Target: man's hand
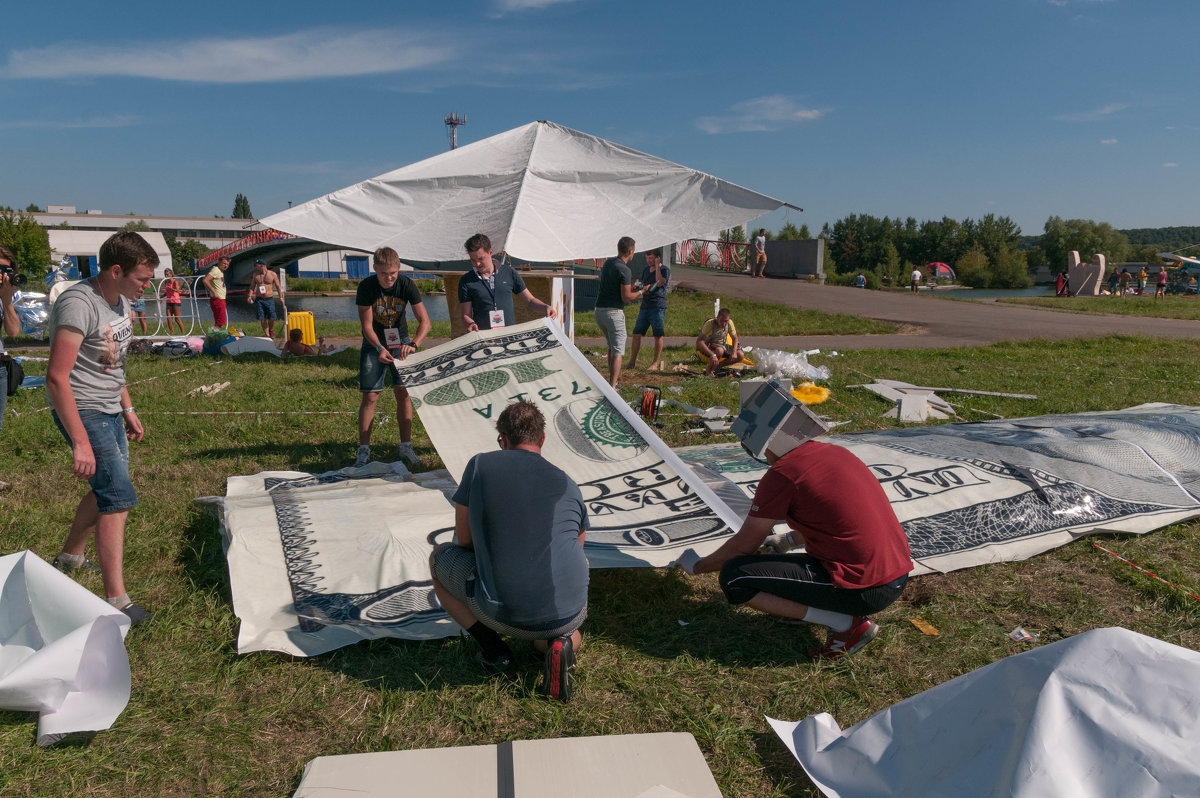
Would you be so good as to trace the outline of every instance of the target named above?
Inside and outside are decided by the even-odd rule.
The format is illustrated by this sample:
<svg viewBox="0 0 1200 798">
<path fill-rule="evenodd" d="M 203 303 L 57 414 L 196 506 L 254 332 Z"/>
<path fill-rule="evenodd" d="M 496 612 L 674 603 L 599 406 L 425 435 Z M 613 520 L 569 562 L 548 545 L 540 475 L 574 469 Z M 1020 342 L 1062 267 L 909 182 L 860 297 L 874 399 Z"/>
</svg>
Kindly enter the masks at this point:
<svg viewBox="0 0 1200 798">
<path fill-rule="evenodd" d="M 415 346 L 408 344 L 402 344 L 398 349 L 400 360 L 405 360 L 410 355 L 417 351 Z"/>
<path fill-rule="evenodd" d="M 478 326 L 473 320 L 466 325 L 466 332 L 475 332 L 479 330 Z"/>
<path fill-rule="evenodd" d="M 95 457 L 89 442 L 85 439 L 73 445 L 73 474 L 81 480 L 87 480 L 96 473 Z"/>
<path fill-rule="evenodd" d="M 553 306 L 546 305 L 546 317 L 552 319 L 556 319 L 557 317 L 556 311 Z"/>
<path fill-rule="evenodd" d="M 250 295 L 247 299 L 247 303 L 249 304 L 253 304 L 254 300 L 254 296 Z"/>
<path fill-rule="evenodd" d="M 759 550 L 769 553 L 783 554 L 796 547 L 796 545 L 793 541 L 790 533 L 781 533 L 777 534 L 769 535 L 764 541 Z"/>
<path fill-rule="evenodd" d="M 393 363 L 395 359 L 389 350 L 385 346 L 378 351 L 378 356 L 379 362 L 386 365 Z"/>
<path fill-rule="evenodd" d="M 144 429 L 140 421 L 135 412 L 122 413 L 128 440 L 136 442 L 140 442 L 144 436 Z"/>
<path fill-rule="evenodd" d="M 694 566 L 702 559 L 693 549 L 689 548 L 679 555 L 678 559 L 673 563 L 674 567 L 678 567 L 690 575 L 694 575 Z"/>
</svg>

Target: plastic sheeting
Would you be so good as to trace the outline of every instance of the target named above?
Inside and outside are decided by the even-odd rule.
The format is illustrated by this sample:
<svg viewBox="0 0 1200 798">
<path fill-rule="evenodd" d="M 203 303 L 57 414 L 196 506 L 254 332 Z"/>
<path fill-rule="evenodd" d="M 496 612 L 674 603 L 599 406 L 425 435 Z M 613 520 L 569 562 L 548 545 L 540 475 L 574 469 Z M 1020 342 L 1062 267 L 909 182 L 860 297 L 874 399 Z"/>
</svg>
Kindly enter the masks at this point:
<svg viewBox="0 0 1200 798">
<path fill-rule="evenodd" d="M 1017 798 L 1060 798 L 1064 796 L 1110 796 L 1114 798 L 1195 795 L 1200 784 L 1200 760 L 1195 754 L 1200 736 L 1200 704 L 1195 687 L 1200 681 L 1200 653 L 1116 627 L 1096 630 L 1000 660 L 899 703 L 844 731 L 827 712 L 793 723 L 768 718 L 770 724 L 824 794 L 836 798 L 1002 795 Z"/>
<path fill-rule="evenodd" d="M 1144 533 L 1200 515 L 1200 408 L 1154 403 L 1118 411 L 1041 416 L 1029 418 L 836 435 L 822 439 L 847 448 L 867 464 L 880 481 L 908 537 L 916 574 L 949 571 L 988 563 L 1025 559 L 1097 531 Z M 765 466 L 747 458 L 739 445 L 722 445 L 676 450 L 683 459 L 698 470 L 735 511 L 744 514 Z"/>
<path fill-rule="evenodd" d="M 130 668 L 123 641 L 131 625 L 128 617 L 27 550 L 0 557 L 0 709 L 39 713 L 37 743 L 48 746 L 70 733 L 99 731 L 110 727 L 127 705 L 130 694 Z"/>
<path fill-rule="evenodd" d="M 546 262 L 615 256 L 618 238 L 631 235 L 642 250 L 705 236 L 777 209 L 786 203 L 696 171 L 551 122 L 537 121 L 375 177 L 262 219 L 265 226 L 325 243 L 370 251 L 389 245 L 404 258 L 435 261 L 464 259 L 463 242 L 477 231 L 488 235 L 495 249 L 526 260 Z"/>
</svg>

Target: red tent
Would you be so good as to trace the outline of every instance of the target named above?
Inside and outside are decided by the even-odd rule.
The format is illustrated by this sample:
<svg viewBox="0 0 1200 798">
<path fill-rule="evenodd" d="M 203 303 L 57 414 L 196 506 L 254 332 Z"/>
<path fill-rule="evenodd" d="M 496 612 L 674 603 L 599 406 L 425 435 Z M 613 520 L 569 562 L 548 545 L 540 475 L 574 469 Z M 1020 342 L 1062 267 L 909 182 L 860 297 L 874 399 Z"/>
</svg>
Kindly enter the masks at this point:
<svg viewBox="0 0 1200 798">
<path fill-rule="evenodd" d="M 933 262 L 926 265 L 928 276 L 941 280 L 956 281 L 957 277 L 952 267 L 945 263 L 939 262 Z"/>
</svg>

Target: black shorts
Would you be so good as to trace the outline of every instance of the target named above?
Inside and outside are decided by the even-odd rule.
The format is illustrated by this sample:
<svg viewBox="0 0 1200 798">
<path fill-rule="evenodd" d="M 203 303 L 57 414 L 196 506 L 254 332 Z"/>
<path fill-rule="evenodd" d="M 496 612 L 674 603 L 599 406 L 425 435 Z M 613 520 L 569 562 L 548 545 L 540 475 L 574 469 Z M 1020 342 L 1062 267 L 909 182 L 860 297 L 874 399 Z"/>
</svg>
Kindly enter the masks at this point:
<svg viewBox="0 0 1200 798">
<path fill-rule="evenodd" d="M 859 589 L 836 588 L 824 566 L 817 560 L 805 554 L 776 554 L 772 555 L 746 555 L 733 558 L 724 564 L 720 573 L 720 585 L 730 604 L 744 604 L 760 591 L 811 607 L 850 615 L 865 616 L 879 611 L 896 601 L 902 593 L 907 580 L 907 575 L 883 585 Z"/>
</svg>

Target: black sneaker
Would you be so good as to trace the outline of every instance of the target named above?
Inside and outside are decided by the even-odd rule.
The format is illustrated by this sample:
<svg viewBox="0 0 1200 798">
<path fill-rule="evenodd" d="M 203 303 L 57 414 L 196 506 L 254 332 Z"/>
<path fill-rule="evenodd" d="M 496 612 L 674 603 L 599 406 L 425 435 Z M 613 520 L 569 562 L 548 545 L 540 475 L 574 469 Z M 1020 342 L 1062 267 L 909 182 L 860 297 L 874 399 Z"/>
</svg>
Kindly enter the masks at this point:
<svg viewBox="0 0 1200 798">
<path fill-rule="evenodd" d="M 97 564 L 85 558 L 81 564 L 77 566 L 70 563 L 63 559 L 61 555 L 56 556 L 52 563 L 53 567 L 68 575 L 80 571 L 84 571 L 92 573 L 100 573 L 101 569 Z"/>
<path fill-rule="evenodd" d="M 131 602 L 120 610 L 129 617 L 131 621 L 131 627 L 151 621 L 154 617 L 154 615 Z"/>
<path fill-rule="evenodd" d="M 516 675 L 516 663 L 511 651 L 505 654 L 500 655 L 494 659 L 489 659 L 485 657 L 482 650 L 477 650 L 475 656 L 476 662 L 484 669 L 494 674 L 508 676 Z"/>
<path fill-rule="evenodd" d="M 571 635 L 566 635 L 549 641 L 545 657 L 543 689 L 550 698 L 565 702 L 571 699 L 573 692 L 573 676 L 575 668 L 575 660 Z"/>
</svg>

